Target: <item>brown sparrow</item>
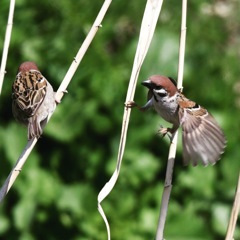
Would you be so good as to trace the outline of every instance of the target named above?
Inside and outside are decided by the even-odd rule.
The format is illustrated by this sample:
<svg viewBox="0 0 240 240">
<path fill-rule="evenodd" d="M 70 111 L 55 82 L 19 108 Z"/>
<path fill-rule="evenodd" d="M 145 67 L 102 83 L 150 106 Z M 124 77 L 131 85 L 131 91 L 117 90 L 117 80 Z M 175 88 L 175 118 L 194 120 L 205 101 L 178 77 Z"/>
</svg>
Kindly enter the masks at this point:
<svg viewBox="0 0 240 240">
<path fill-rule="evenodd" d="M 146 86 L 149 90 L 148 95 L 148 102 L 143 107 L 139 107 L 133 102 L 127 103 L 127 107 L 132 107 L 137 106 L 142 111 L 148 110 L 149 108 L 153 107 L 164 120 L 173 124 L 172 128 L 162 128 L 158 131 L 164 135 L 167 133 L 173 133 L 180 127 L 182 127 L 183 156 L 184 164 L 187 165 L 192 161 L 193 166 L 197 165 L 199 161 L 204 165 L 215 164 L 220 158 L 220 156 L 224 151 L 226 144 L 225 136 L 215 120 L 208 111 L 196 103 L 188 99 L 177 89 L 176 82 L 174 79 L 158 75 L 153 75 L 147 80 L 142 82 L 142 85 Z"/>
<path fill-rule="evenodd" d="M 14 116 L 16 120 L 25 125 L 28 126 L 28 141 L 34 137 L 39 138 L 43 131 L 42 130 L 46 123 L 48 115 L 53 112 L 56 106 L 55 99 L 55 94 L 51 85 L 41 73 L 35 63 L 31 62 L 25 62 L 20 65 L 18 69 L 18 73 L 12 87 L 12 111 Z"/>
</svg>

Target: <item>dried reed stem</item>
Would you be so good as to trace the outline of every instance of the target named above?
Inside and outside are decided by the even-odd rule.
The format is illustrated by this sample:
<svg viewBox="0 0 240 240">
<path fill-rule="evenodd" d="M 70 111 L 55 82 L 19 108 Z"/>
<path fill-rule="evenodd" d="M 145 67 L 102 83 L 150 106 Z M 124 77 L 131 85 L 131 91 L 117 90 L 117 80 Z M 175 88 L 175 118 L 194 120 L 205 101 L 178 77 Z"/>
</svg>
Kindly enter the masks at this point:
<svg viewBox="0 0 240 240">
<path fill-rule="evenodd" d="M 8 21 L 6 29 L 4 44 L 2 57 L 0 71 L 0 96 L 1 94 L 4 78 L 6 71 L 5 71 L 7 59 L 9 46 L 10 42 L 12 29 L 13 23 L 13 19 L 15 4 L 15 0 L 11 0 L 10 3 L 9 12 Z"/>
<path fill-rule="evenodd" d="M 157 230 L 156 237 L 157 240 L 162 240 L 164 236 L 164 230 L 166 219 L 168 207 L 172 186 L 172 179 L 175 157 L 176 153 L 177 143 L 178 131 L 174 134 L 173 134 L 171 143 L 169 151 L 166 174 L 164 188 L 161 205 L 160 213 Z M 187 0 L 183 0 L 182 3 L 182 11 L 181 32 L 180 41 L 179 54 L 178 75 L 178 83 L 177 85 L 179 89 L 182 89 L 183 76 L 184 68 L 185 44 L 186 40 L 186 28 L 187 6 Z"/>
<path fill-rule="evenodd" d="M 71 65 L 62 82 L 57 92 L 56 100 L 60 101 L 62 98 L 64 93 L 80 63 L 88 48 L 98 30 L 101 25 L 101 23 L 112 1 L 110 0 L 105 0 L 99 13 L 94 23 L 82 45 L 79 50 Z M 10 189 L 16 179 L 33 148 L 37 142 L 37 141 L 36 137 L 28 142 L 25 148 L 17 161 L 16 165 L 10 173 L 4 184 L 0 190 L 0 202 L 2 201 Z M 48 116 L 48 122 L 49 120 L 53 113 Z"/>
<path fill-rule="evenodd" d="M 126 103 L 133 100 L 135 92 L 138 77 L 141 67 L 146 55 L 154 33 L 156 24 L 159 16 L 162 4 L 162 0 L 148 0 L 146 5 L 141 27 L 139 39 L 135 56 L 131 75 L 128 88 L 126 99 Z M 116 166 L 116 168 L 112 176 L 109 181 L 105 185 L 100 192 L 98 196 L 98 209 L 104 220 L 107 228 L 108 240 L 110 240 L 110 228 L 107 219 L 101 206 L 101 202 L 106 198 L 113 188 L 116 182 L 119 175 L 122 160 L 125 149 L 126 139 L 131 109 L 126 107 L 124 110 L 121 135 L 120 139 L 118 155 Z"/>
<path fill-rule="evenodd" d="M 236 224 L 240 210 L 240 174 L 239 174 L 237 186 L 236 190 L 235 197 L 232 210 L 231 215 L 229 222 L 226 236 L 225 240 L 233 240 L 234 231 L 236 226 Z"/>
</svg>

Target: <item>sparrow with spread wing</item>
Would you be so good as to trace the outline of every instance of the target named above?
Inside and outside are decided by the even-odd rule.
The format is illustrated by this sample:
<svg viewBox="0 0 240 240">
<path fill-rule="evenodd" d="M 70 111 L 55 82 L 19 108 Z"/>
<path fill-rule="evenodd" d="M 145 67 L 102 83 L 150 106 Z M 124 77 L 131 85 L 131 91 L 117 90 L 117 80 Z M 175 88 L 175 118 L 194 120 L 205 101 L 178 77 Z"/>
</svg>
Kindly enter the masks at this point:
<svg viewBox="0 0 240 240">
<path fill-rule="evenodd" d="M 211 114 L 207 110 L 196 103 L 188 99 L 177 89 L 176 82 L 174 79 L 159 75 L 153 75 L 147 80 L 142 82 L 142 85 L 146 86 L 149 90 L 148 95 L 148 102 L 142 107 L 137 107 L 142 111 L 148 110 L 148 109 L 153 107 L 164 120 L 173 124 L 172 128 L 161 128 L 160 131 L 164 136 L 167 132 L 174 133 L 180 126 L 182 129 L 183 158 L 185 166 L 191 162 L 195 167 L 199 161 L 204 165 L 215 164 L 220 158 L 220 156 L 224 151 L 226 144 L 225 135 Z M 127 103 L 127 107 L 132 107 L 137 106 L 134 101 Z"/>
</svg>

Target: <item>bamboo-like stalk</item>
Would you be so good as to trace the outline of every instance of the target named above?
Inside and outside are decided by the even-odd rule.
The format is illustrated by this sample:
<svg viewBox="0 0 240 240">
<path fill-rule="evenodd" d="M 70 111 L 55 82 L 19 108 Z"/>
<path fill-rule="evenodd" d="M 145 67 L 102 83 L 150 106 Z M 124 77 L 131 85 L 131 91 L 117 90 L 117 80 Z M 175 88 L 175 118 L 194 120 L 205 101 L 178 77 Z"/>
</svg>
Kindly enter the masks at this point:
<svg viewBox="0 0 240 240">
<path fill-rule="evenodd" d="M 175 158 L 177 145 L 178 131 L 176 131 L 176 132 L 172 137 L 171 145 L 170 145 L 168 158 L 166 174 L 163 194 L 162 195 L 162 199 L 160 213 L 157 230 L 156 236 L 156 240 L 160 240 L 164 239 L 164 230 L 166 219 L 169 201 L 172 187 L 172 178 Z M 184 68 L 185 44 L 186 40 L 186 29 L 187 7 L 187 0 L 183 0 L 182 3 L 182 11 L 181 32 L 180 41 L 179 54 L 178 75 L 178 81 L 177 85 L 179 89 L 182 89 L 183 76 Z"/>
<path fill-rule="evenodd" d="M 163 0 L 148 0 L 146 5 L 141 27 L 139 39 L 135 56 L 131 75 L 128 88 L 126 99 L 126 103 L 134 99 L 135 90 L 138 77 L 141 67 L 146 55 L 154 33 L 156 24 L 159 16 Z M 101 202 L 106 198 L 113 188 L 118 178 L 125 149 L 126 139 L 129 121 L 131 110 L 130 108 L 125 107 L 123 116 L 121 136 L 120 139 L 116 168 L 112 176 L 99 193 L 98 198 L 98 207 L 99 211 L 103 218 L 107 228 L 108 240 L 111 238 L 110 233 L 110 228 L 107 219 L 103 210 L 101 206 Z"/>
<path fill-rule="evenodd" d="M 13 24 L 13 20 L 15 4 L 15 0 L 11 0 L 10 3 L 9 10 L 8 21 L 6 29 L 4 44 L 2 57 L 0 71 L 0 96 L 1 94 L 4 78 L 6 71 L 5 71 L 7 59 L 9 46 L 11 37 L 12 28 Z"/>
<path fill-rule="evenodd" d="M 70 82 L 82 59 L 99 28 L 104 17 L 112 1 L 113 0 L 105 0 L 105 1 L 102 6 L 95 21 L 86 38 L 80 48 L 70 67 L 57 91 L 56 98 L 56 99 L 59 103 Z M 13 169 L 10 173 L 4 184 L 0 190 L 0 202 L 2 201 L 10 189 L 20 172 L 24 164 L 32 150 L 37 142 L 37 141 L 36 137 L 28 142 L 22 153 L 17 161 L 17 162 Z M 53 113 L 48 116 L 48 122 L 51 117 Z"/>
<path fill-rule="evenodd" d="M 236 221 L 237 223 L 238 216 L 240 212 L 240 174 L 239 174 L 237 186 L 236 190 L 235 197 L 231 214 L 229 222 L 226 236 L 225 240 L 233 240 L 234 231 L 236 226 Z"/>
</svg>

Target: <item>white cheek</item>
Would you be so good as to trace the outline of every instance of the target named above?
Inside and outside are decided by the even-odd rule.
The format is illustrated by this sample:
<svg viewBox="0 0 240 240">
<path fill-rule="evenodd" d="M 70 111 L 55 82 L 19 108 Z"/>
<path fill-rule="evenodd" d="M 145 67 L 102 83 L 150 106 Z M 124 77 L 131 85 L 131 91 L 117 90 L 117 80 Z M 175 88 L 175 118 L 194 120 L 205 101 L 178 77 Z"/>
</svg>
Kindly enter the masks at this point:
<svg viewBox="0 0 240 240">
<path fill-rule="evenodd" d="M 155 95 L 158 95 L 158 97 L 165 98 L 163 97 L 168 95 L 166 90 L 162 88 L 162 89 L 155 90 L 153 91 L 157 94 Z"/>
</svg>

